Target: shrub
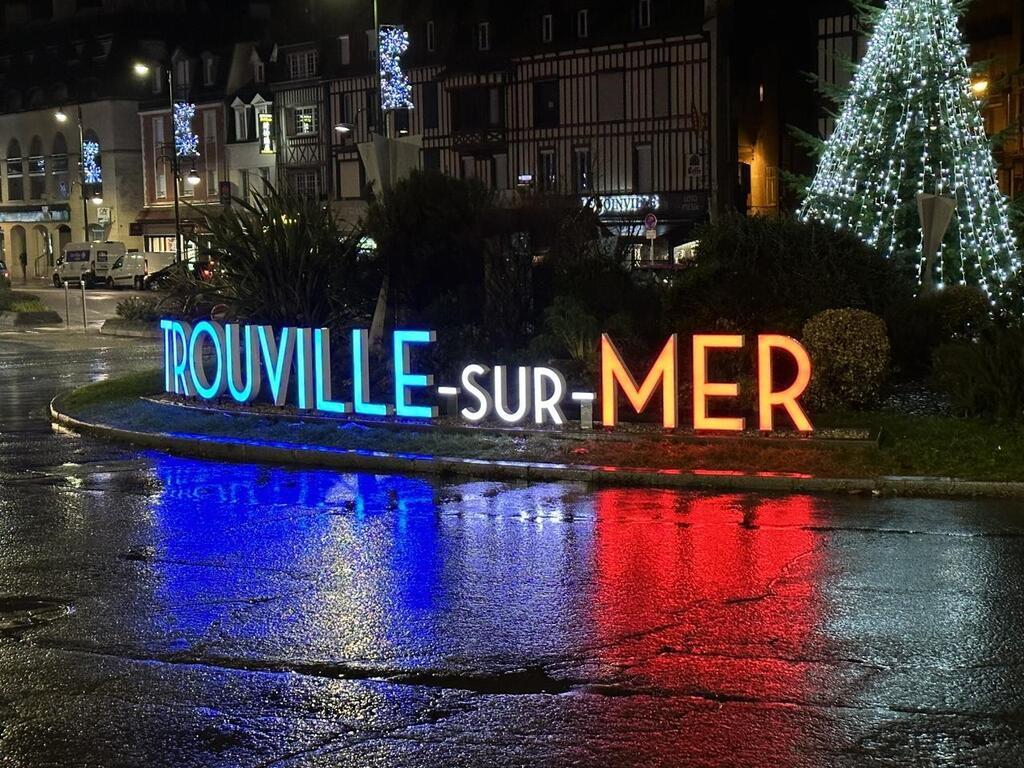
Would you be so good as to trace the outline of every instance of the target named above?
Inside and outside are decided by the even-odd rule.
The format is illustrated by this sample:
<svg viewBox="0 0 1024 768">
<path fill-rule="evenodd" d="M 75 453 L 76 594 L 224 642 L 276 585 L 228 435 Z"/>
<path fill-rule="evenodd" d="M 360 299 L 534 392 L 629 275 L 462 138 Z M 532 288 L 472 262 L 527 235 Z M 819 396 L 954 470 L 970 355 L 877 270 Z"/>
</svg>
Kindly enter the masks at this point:
<svg viewBox="0 0 1024 768">
<path fill-rule="evenodd" d="M 278 190 L 267 184 L 267 192 L 254 194 L 251 203 L 235 198 L 230 208 L 206 218 L 211 242 L 205 252 L 216 263 L 215 279 L 204 285 L 187 275 L 197 295 L 193 306 L 225 304 L 229 317 L 247 322 L 314 327 L 336 326 L 367 315 L 380 282 L 358 250 L 362 235 L 358 231 L 342 229 L 328 207 L 286 189 Z"/>
<path fill-rule="evenodd" d="M 154 299 L 138 297 L 131 297 L 121 301 L 117 304 L 115 312 L 119 318 L 130 321 L 154 322 L 160 319 L 159 303 Z"/>
<path fill-rule="evenodd" d="M 939 291 L 919 296 L 893 313 L 889 324 L 892 334 L 894 362 L 903 376 L 914 378 L 925 376 L 929 370 L 936 347 L 953 341 L 976 339 L 993 324 L 993 308 L 987 297 L 977 288 L 966 286 L 950 286 Z"/>
<path fill-rule="evenodd" d="M 876 399 L 887 375 L 890 359 L 890 346 L 884 321 L 877 316 L 866 311 L 853 309 L 825 310 L 811 318 L 803 328 L 803 342 L 811 357 L 814 371 L 807 401 L 816 409 L 841 409 L 866 406 Z"/>
<path fill-rule="evenodd" d="M 724 216 L 698 231 L 699 244 L 695 266 L 682 274 L 667 296 L 666 312 L 673 328 L 689 330 L 706 330 L 718 319 L 728 320 L 749 334 L 769 329 L 796 335 L 808 319 L 823 310 L 846 307 L 864 309 L 885 318 L 912 299 L 913 283 L 911 276 L 851 234 L 813 223 L 804 223 L 788 217 L 744 217 L 737 214 Z"/>
<path fill-rule="evenodd" d="M 966 416 L 989 416 L 1004 420 L 1019 419 L 1024 413 L 1024 329 L 991 327 L 975 341 L 960 341 L 940 346 L 934 354 L 933 378 L 937 386 L 949 395 L 954 407 Z"/>
</svg>

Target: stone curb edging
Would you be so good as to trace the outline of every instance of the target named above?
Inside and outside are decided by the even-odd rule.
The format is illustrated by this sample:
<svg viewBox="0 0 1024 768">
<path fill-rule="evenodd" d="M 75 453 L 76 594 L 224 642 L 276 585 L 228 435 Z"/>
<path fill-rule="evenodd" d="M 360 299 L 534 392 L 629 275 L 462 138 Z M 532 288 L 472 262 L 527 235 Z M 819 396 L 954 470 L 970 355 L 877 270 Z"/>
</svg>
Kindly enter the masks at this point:
<svg viewBox="0 0 1024 768">
<path fill-rule="evenodd" d="M 152 323 L 147 323 L 123 320 L 118 318 L 110 318 L 105 321 L 98 332 L 102 335 L 118 337 L 152 339 L 156 340 L 160 339 L 160 330 Z"/>
<path fill-rule="evenodd" d="M 77 433 L 188 457 L 246 463 L 279 464 L 353 471 L 447 475 L 532 482 L 569 481 L 604 485 L 674 489 L 734 490 L 757 492 L 855 494 L 936 498 L 1024 498 L 1024 483 L 964 481 L 950 478 L 888 477 L 857 479 L 794 477 L 769 475 L 696 474 L 675 470 L 639 469 L 531 462 L 415 456 L 332 448 L 258 444 L 227 438 L 212 439 L 128 430 L 84 421 L 61 412 L 59 395 L 49 405 L 51 422 Z"/>
</svg>

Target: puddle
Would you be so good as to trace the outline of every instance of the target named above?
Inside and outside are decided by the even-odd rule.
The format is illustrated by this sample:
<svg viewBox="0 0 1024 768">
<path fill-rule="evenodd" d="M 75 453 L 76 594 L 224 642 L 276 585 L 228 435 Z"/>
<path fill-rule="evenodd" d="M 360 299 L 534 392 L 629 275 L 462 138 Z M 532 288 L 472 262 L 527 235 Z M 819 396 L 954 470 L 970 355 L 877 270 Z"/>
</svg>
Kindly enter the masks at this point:
<svg viewBox="0 0 1024 768">
<path fill-rule="evenodd" d="M 16 597 L 0 597 L 0 635 L 11 634 L 47 624 L 72 614 L 72 608 L 64 603 L 32 597 Z"/>
</svg>

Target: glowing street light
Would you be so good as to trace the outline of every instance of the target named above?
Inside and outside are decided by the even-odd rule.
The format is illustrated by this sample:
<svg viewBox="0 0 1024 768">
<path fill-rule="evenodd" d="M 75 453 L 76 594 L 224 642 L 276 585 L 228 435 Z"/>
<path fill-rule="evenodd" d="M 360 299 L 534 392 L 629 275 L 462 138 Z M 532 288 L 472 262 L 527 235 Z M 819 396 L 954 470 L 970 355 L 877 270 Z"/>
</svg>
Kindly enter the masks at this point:
<svg viewBox="0 0 1024 768">
<path fill-rule="evenodd" d="M 201 178 L 195 168 L 192 168 L 189 172 L 185 178 L 186 183 L 190 186 L 195 187 L 199 185 L 201 181 Z"/>
<path fill-rule="evenodd" d="M 982 78 L 973 82 L 971 87 L 973 92 L 976 96 L 981 97 L 987 93 L 990 84 L 988 79 Z"/>
</svg>

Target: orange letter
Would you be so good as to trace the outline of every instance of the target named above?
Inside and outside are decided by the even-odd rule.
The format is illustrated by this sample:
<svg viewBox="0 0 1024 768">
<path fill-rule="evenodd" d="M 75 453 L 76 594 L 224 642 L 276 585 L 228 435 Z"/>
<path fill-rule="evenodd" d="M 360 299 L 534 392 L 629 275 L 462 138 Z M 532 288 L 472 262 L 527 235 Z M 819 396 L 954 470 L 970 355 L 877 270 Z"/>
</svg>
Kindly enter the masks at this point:
<svg viewBox="0 0 1024 768">
<path fill-rule="evenodd" d="M 694 407 L 694 430 L 744 431 L 745 425 L 744 418 L 715 418 L 708 416 L 707 409 L 708 400 L 713 397 L 737 397 L 739 393 L 739 385 L 735 383 L 712 383 L 707 381 L 707 358 L 709 349 L 742 349 L 744 342 L 743 335 L 696 335 L 693 339 L 693 385 Z"/>
<path fill-rule="evenodd" d="M 803 432 L 812 432 L 813 428 L 805 413 L 797 401 L 807 388 L 810 382 L 812 368 L 809 356 L 801 344 L 791 338 L 778 335 L 764 335 L 759 337 L 759 414 L 760 430 L 769 432 L 773 430 L 773 406 L 781 405 L 785 408 L 797 429 Z M 772 357 L 772 349 L 780 349 L 789 353 L 797 363 L 797 377 L 792 386 L 781 392 L 773 392 Z"/>
<path fill-rule="evenodd" d="M 640 388 L 621 360 L 621 355 L 608 335 L 602 334 L 602 419 L 605 427 L 614 427 L 617 423 L 617 399 L 616 382 L 620 386 L 635 411 L 639 414 L 646 409 L 660 381 L 663 391 L 663 424 L 666 429 L 676 429 L 678 424 L 677 334 L 671 337 L 655 362 Z"/>
</svg>

